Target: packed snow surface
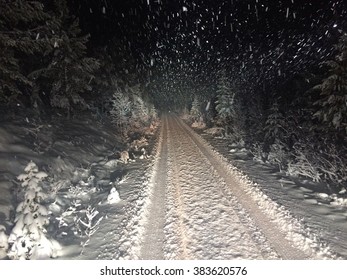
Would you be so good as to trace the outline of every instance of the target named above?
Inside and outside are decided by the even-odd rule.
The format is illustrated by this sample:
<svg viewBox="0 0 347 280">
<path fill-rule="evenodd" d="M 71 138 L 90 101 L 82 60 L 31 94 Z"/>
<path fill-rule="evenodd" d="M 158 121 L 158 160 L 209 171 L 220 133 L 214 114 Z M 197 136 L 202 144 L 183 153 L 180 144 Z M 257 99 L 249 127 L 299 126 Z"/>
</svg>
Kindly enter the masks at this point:
<svg viewBox="0 0 347 280">
<path fill-rule="evenodd" d="M 151 202 L 154 206 L 149 208 L 149 215 L 145 217 L 147 219 L 144 246 L 148 250 L 143 251 L 139 258 L 154 259 L 162 258 L 171 259 L 307 259 L 337 258 L 327 245 L 320 241 L 319 236 L 313 234 L 296 218 L 289 211 L 266 196 L 256 184 L 250 181 L 248 177 L 229 164 L 221 155 L 211 149 L 209 145 L 177 118 L 171 116 L 163 119 L 162 130 L 164 131 L 161 155 L 167 159 L 167 166 L 161 165 L 155 172 L 162 175 L 156 177 L 161 183 L 160 187 L 154 188 L 152 195 Z M 155 240 L 151 235 L 158 236 L 158 229 L 152 228 L 155 223 L 153 219 L 163 221 L 158 224 L 164 224 L 162 238 Z M 149 241 L 156 243 L 148 246 Z M 163 167 L 167 169 L 166 173 L 162 171 Z"/>
<path fill-rule="evenodd" d="M 174 115 L 163 116 L 161 127 L 156 139 L 154 147 L 149 157 L 123 162 L 106 156 L 110 147 L 111 132 L 105 129 L 101 142 L 93 124 L 72 124 L 64 132 L 85 128 L 90 131 L 88 142 L 79 151 L 73 144 L 56 135 L 49 151 L 59 151 L 60 157 L 55 153 L 41 154 L 34 152 L 30 141 L 18 136 L 18 127 L 9 125 L 2 129 L 1 152 L 8 160 L 3 162 L 0 185 L 1 196 L 0 205 L 0 257 L 5 259 L 8 248 L 8 237 L 14 225 L 11 221 L 11 212 L 16 209 L 12 193 L 17 176 L 24 173 L 31 160 L 36 161 L 39 167 L 35 172 L 37 179 L 44 181 L 50 179 L 42 189 L 53 187 L 53 191 L 42 207 L 48 210 L 43 215 L 49 214 L 48 236 L 60 244 L 60 250 L 55 257 L 62 259 L 328 259 L 347 258 L 346 215 L 345 200 L 340 196 L 319 191 L 313 192 L 304 184 L 294 188 L 294 183 L 287 178 L 278 178 L 272 173 L 263 172 L 266 168 L 245 157 L 247 151 L 242 148 L 234 147 L 231 153 L 225 141 L 222 150 L 214 138 L 206 138 L 214 147 L 205 140 Z M 52 169 L 44 168 L 48 157 Z M 11 157 L 10 153 L 16 153 L 20 160 Z M 78 141 L 87 141 L 82 136 Z M 26 180 L 22 174 L 19 179 Z M 239 160 L 234 158 L 237 153 Z"/>
</svg>

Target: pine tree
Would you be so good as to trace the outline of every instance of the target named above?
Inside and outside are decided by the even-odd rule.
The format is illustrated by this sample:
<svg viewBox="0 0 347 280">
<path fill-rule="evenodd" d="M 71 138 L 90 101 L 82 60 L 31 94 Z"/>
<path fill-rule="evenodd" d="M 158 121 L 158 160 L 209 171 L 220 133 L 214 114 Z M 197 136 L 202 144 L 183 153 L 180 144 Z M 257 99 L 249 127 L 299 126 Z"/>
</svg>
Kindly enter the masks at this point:
<svg viewBox="0 0 347 280">
<path fill-rule="evenodd" d="M 115 69 L 115 64 L 111 56 L 108 51 L 108 47 L 103 47 L 105 48 L 95 50 L 96 54 L 96 57 L 100 63 L 100 67 L 96 71 L 94 75 L 95 77 L 91 83 L 92 87 L 94 88 L 92 93 L 89 97 L 90 101 L 88 103 L 91 109 L 97 117 L 102 119 L 111 109 L 111 102 L 114 91 L 116 89 L 122 84 L 122 80 L 118 76 Z"/>
<path fill-rule="evenodd" d="M 271 144 L 277 141 L 281 142 L 284 141 L 285 133 L 285 119 L 283 115 L 280 111 L 278 101 L 274 100 L 265 124 L 264 130 L 265 134 L 265 142 L 269 144 Z"/>
<path fill-rule="evenodd" d="M 128 86 L 126 90 L 127 91 L 131 101 L 131 121 L 133 122 L 146 124 L 149 118 L 149 115 L 148 108 L 143 99 L 141 95 L 140 84 L 137 84 L 131 87 Z"/>
<path fill-rule="evenodd" d="M 133 86 L 126 86 L 122 91 L 120 88 L 113 94 L 112 103 L 112 107 L 110 111 L 110 114 L 112 118 L 112 122 L 119 128 L 123 136 L 127 136 L 129 131 L 134 128 L 137 129 L 149 125 L 149 122 L 156 120 L 157 114 L 154 106 L 149 100 L 145 101 L 142 95 L 140 84 L 137 84 Z"/>
<path fill-rule="evenodd" d="M 55 0 L 44 5 L 41 1 L 0 0 L 0 100 L 7 104 L 24 101 L 28 104 L 35 105 L 41 101 L 40 94 L 45 92 L 52 106 L 66 108 L 69 114 L 73 107 L 88 107 L 86 103 L 79 94 L 92 89 L 90 84 L 94 77 L 92 72 L 100 66 L 96 59 L 86 57 L 86 44 L 89 36 L 80 36 L 81 31 L 78 25 L 78 20 L 69 15 L 66 0 Z"/>
<path fill-rule="evenodd" d="M 329 75 L 321 83 L 313 88 L 320 90 L 320 99 L 314 103 L 318 108 L 314 115 L 314 117 L 320 120 L 330 128 L 333 128 L 346 135 L 347 133 L 347 35 L 343 35 L 340 39 L 338 44 L 335 47 L 337 54 L 334 60 L 330 60 L 323 63 L 329 67 Z"/>
<path fill-rule="evenodd" d="M 66 109 L 69 117 L 73 109 L 84 109 L 89 107 L 84 98 L 82 98 L 81 94 L 92 90 L 91 83 L 94 78 L 94 73 L 99 67 L 99 63 L 97 59 L 86 57 L 87 45 L 89 35 L 81 36 L 81 32 L 78 20 L 70 15 L 68 9 L 66 0 L 55 0 L 52 15 L 54 24 L 52 31 L 56 36 L 54 43 L 54 50 L 49 55 L 47 65 L 41 69 L 32 73 L 31 77 L 34 79 L 41 79 L 44 83 L 48 83 L 52 85 L 49 91 L 49 98 L 51 106 Z"/>
<path fill-rule="evenodd" d="M 43 34 L 47 34 L 48 30 L 46 22 L 48 21 L 50 16 L 44 9 L 44 5 L 38 1 L 27 1 L 9 0 L 11 1 L 0 0 L 0 93 L 0 100 L 7 104 L 11 104 L 15 102 L 20 102 L 26 89 L 32 87 L 34 83 L 27 76 L 28 72 L 32 66 L 27 61 L 30 55 L 41 54 L 52 48 L 50 38 Z"/>
<path fill-rule="evenodd" d="M 219 79 L 217 86 L 217 98 L 216 105 L 217 103 L 216 109 L 220 118 L 226 119 L 232 117 L 233 113 L 233 107 L 234 103 L 235 93 L 231 88 L 231 86 L 230 82 L 226 76 L 224 72 L 221 77 Z"/>
<path fill-rule="evenodd" d="M 123 136 L 127 136 L 128 129 L 128 125 L 131 115 L 131 102 L 129 96 L 125 93 L 119 89 L 113 94 L 112 103 L 112 107 L 110 111 L 110 114 L 112 118 L 112 122 L 120 129 Z"/>
<path fill-rule="evenodd" d="M 200 106 L 200 101 L 198 97 L 196 96 L 195 95 L 193 102 L 192 101 L 192 106 L 190 111 L 190 115 L 191 115 L 194 121 L 199 121 L 200 117 L 201 117 Z"/>
<path fill-rule="evenodd" d="M 222 73 L 218 81 L 217 88 L 217 93 L 216 108 L 218 119 L 225 127 L 227 135 L 232 125 L 233 119 L 236 115 L 235 108 L 235 91 L 232 90 L 231 84 L 225 72 Z"/>
<path fill-rule="evenodd" d="M 48 210 L 42 203 L 46 196 L 43 190 L 42 182 L 47 176 L 46 172 L 39 171 L 37 166 L 34 162 L 30 162 L 25 169 L 25 173 L 21 174 L 17 177 L 21 184 L 23 191 L 23 201 L 17 206 L 16 211 L 15 225 L 8 239 L 10 249 L 7 256 L 11 259 L 35 259 L 55 257 L 57 253 L 58 245 L 56 241 L 49 238 L 46 234 L 46 228 L 49 223 L 49 214 Z"/>
</svg>

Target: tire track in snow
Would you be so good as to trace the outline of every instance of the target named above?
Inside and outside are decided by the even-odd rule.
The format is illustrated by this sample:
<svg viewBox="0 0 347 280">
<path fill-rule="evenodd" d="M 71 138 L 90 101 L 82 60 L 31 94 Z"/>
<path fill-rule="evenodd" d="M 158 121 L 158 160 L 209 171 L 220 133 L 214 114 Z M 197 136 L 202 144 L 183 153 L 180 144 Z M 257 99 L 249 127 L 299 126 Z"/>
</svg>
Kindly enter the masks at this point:
<svg viewBox="0 0 347 280">
<path fill-rule="evenodd" d="M 236 200 L 227 196 L 221 191 L 220 186 L 227 185 L 223 179 L 185 131 L 170 117 L 168 132 L 169 165 L 168 188 L 168 203 L 169 207 L 167 216 L 166 231 L 167 236 L 166 257 L 172 259 L 251 259 L 274 258 L 278 257 L 260 234 L 253 234 L 258 231 L 255 227 L 251 228 L 252 221 L 248 220 L 248 227 L 244 225 L 245 221 L 240 218 L 236 210 Z"/>
<path fill-rule="evenodd" d="M 132 226 L 142 233 L 137 236 L 132 252 L 140 252 L 140 254 L 129 254 L 132 258 L 155 259 L 309 259 L 332 258 L 328 248 L 322 247 L 303 228 L 301 224 L 286 211 L 264 195 L 259 189 L 215 151 L 206 142 L 179 119 L 172 116 L 164 117 L 161 130 L 161 134 L 155 160 L 154 168 L 149 186 L 148 196 L 141 215 Z"/>
<path fill-rule="evenodd" d="M 168 187 L 167 219 L 165 227 L 165 232 L 167 237 L 166 242 L 166 248 L 165 252 L 168 259 L 190 259 L 191 257 L 187 249 L 187 245 L 189 241 L 186 232 L 184 224 L 185 217 L 184 206 L 184 202 L 182 199 L 182 187 L 181 189 L 179 174 L 180 176 L 180 169 L 178 165 L 176 160 L 172 156 L 175 152 L 173 148 L 175 144 L 172 141 L 172 132 L 173 131 L 169 130 L 170 136 L 168 140 L 170 157 L 167 159 L 169 160 L 168 167 Z M 168 118 L 165 115 L 166 123 Z"/>
<path fill-rule="evenodd" d="M 166 202 L 167 169 L 168 156 L 167 137 L 167 120 L 163 119 L 162 126 L 158 149 L 159 153 L 154 168 L 154 172 L 152 176 L 151 183 L 152 188 L 151 195 L 151 203 L 148 208 L 148 221 L 145 228 L 144 239 L 142 243 L 140 258 L 145 260 L 164 259 L 164 246 L 165 238 L 164 229 L 166 210 L 165 206 Z"/>
<path fill-rule="evenodd" d="M 221 157 L 209 147 L 209 145 L 180 120 L 176 118 L 176 123 L 190 138 L 213 166 L 218 174 L 224 179 L 227 185 L 222 185 L 222 191 L 227 195 L 234 196 L 242 207 L 253 219 L 256 225 L 266 237 L 269 242 L 282 259 L 304 259 L 335 258 L 329 251 L 329 248 L 319 247 L 322 245 L 315 241 L 316 237 L 312 237 L 305 233 L 299 222 L 297 221 L 286 212 L 281 209 L 277 205 L 262 194 L 260 190 L 255 188 L 252 184 L 231 166 L 221 159 Z"/>
</svg>

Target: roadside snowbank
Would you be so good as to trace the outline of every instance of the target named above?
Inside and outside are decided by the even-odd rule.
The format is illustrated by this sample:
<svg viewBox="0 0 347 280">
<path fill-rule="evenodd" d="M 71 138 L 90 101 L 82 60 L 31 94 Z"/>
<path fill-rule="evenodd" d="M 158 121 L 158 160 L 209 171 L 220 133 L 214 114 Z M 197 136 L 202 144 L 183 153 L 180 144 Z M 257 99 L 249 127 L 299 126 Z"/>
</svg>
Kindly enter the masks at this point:
<svg viewBox="0 0 347 280">
<path fill-rule="evenodd" d="M 38 121 L 33 118 L 25 118 L 13 120 L 5 120 L 1 122 L 0 129 L 0 258 L 7 258 L 8 238 L 15 224 L 14 215 L 17 206 L 21 200 L 20 183 L 17 179 L 18 174 L 22 174 L 28 163 L 33 162 L 42 173 L 47 175 L 42 180 L 40 187 L 45 194 L 45 198 L 40 202 L 47 211 L 48 222 L 43 230 L 47 232 L 47 238 L 55 240 L 61 244 L 61 250 L 59 254 L 61 258 L 76 258 L 82 253 L 87 260 L 94 256 L 86 254 L 88 246 L 92 245 L 90 240 L 100 227 L 101 222 L 107 218 L 107 214 L 103 210 L 107 204 L 110 211 L 119 211 L 118 205 L 125 204 L 129 198 L 128 190 L 120 189 L 127 179 L 127 175 L 135 169 L 141 168 L 145 170 L 146 159 L 140 160 L 133 166 L 126 161 L 120 159 L 121 152 L 129 150 L 128 146 L 117 134 L 112 124 L 98 122 L 89 116 L 81 116 L 70 120 L 59 117 L 49 121 Z M 153 138 L 153 133 L 145 135 L 147 139 Z M 136 194 L 138 190 L 134 188 L 131 194 Z M 135 162 L 134 156 L 128 161 Z"/>
</svg>

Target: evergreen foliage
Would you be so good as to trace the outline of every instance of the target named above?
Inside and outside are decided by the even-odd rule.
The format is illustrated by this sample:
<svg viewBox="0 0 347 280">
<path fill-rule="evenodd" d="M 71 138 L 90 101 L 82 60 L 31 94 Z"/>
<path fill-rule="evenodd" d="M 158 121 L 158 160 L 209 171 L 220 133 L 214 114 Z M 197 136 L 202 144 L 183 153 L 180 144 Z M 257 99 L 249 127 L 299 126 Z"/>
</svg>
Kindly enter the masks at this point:
<svg viewBox="0 0 347 280">
<path fill-rule="evenodd" d="M 242 101 L 240 94 L 234 82 L 229 78 L 227 76 L 225 71 L 223 71 L 220 76 L 217 85 L 217 93 L 216 106 L 215 108 L 217 112 L 217 122 L 224 126 L 226 135 L 232 133 L 235 141 L 240 142 L 244 141 L 245 128 L 246 112 L 243 108 Z"/>
<path fill-rule="evenodd" d="M 112 107 L 110 112 L 111 118 L 112 116 L 112 121 L 121 131 L 124 136 L 127 134 L 128 121 L 129 121 L 131 114 L 131 104 L 129 96 L 125 93 L 122 91 L 118 90 L 113 94 L 112 103 Z"/>
<path fill-rule="evenodd" d="M 155 108 L 153 104 L 149 101 L 145 101 L 142 95 L 141 89 L 139 84 L 132 86 L 127 86 L 122 90 L 119 88 L 113 95 L 112 102 L 112 106 L 110 112 L 112 118 L 112 122 L 119 128 L 123 136 L 126 137 L 128 136 L 128 132 L 133 128 L 137 129 L 148 125 L 157 118 L 157 113 Z"/>
<path fill-rule="evenodd" d="M 320 91 L 320 99 L 315 102 L 315 104 L 318 108 L 314 115 L 318 119 L 324 124 L 331 128 L 333 128 L 347 136 L 347 35 L 343 35 L 335 47 L 337 54 L 334 60 L 329 60 L 323 63 L 329 68 L 329 75 L 323 79 L 322 83 L 313 88 Z"/>
<path fill-rule="evenodd" d="M 87 104 L 80 94 L 92 90 L 91 83 L 94 78 L 93 72 L 99 67 L 99 62 L 95 59 L 86 56 L 88 36 L 81 36 L 81 31 L 78 24 L 78 20 L 71 16 L 68 9 L 66 0 L 55 0 L 48 4 L 38 1 L 24 1 L 13 0 L 9 1 L 1 1 L 0 24 L 0 100 L 10 105 L 18 102 L 33 105 L 42 104 L 42 94 L 53 107 L 67 108 L 69 115 L 73 108 L 87 108 Z"/>
<path fill-rule="evenodd" d="M 266 120 L 265 115 L 263 111 L 261 102 L 263 97 L 259 94 L 255 94 L 253 90 L 252 94 L 244 95 L 248 97 L 243 97 L 244 102 L 244 106 L 239 110 L 242 111 L 243 121 L 243 125 L 245 133 L 245 139 L 246 145 L 251 146 L 254 142 L 261 141 L 263 138 L 264 133 L 263 128 Z"/>
<path fill-rule="evenodd" d="M 56 12 L 55 15 L 57 24 L 55 32 L 57 36 L 54 46 L 54 50 L 50 55 L 50 59 L 48 65 L 32 74 L 33 77 L 41 76 L 44 80 L 52 85 L 50 89 L 50 102 L 53 107 L 67 109 L 69 117 L 74 108 L 84 109 L 89 106 L 82 97 L 81 94 L 92 90 L 91 82 L 94 78 L 94 73 L 99 67 L 99 62 L 93 58 L 86 57 L 88 36 L 80 36 L 81 31 L 79 27 L 78 20 L 70 16 L 65 0 L 56 0 L 55 5 Z"/>
<path fill-rule="evenodd" d="M 193 102 L 192 101 L 192 106 L 190 112 L 190 114 L 194 121 L 199 121 L 201 116 L 200 104 L 200 100 L 199 100 L 198 96 L 195 96 Z"/>
<path fill-rule="evenodd" d="M 42 188 L 42 182 L 48 175 L 44 172 L 40 172 L 37 166 L 34 162 L 30 162 L 26 167 L 23 174 L 19 175 L 17 179 L 22 182 L 21 185 L 23 188 L 23 200 L 17 207 L 16 212 L 15 225 L 8 239 L 10 247 L 8 254 L 9 258 L 14 259 L 35 259 L 55 257 L 57 253 L 56 249 L 59 247 L 56 241 L 49 239 L 46 235 L 46 226 L 49 224 L 48 211 L 46 207 L 42 203 L 45 198 L 45 195 Z"/>
<path fill-rule="evenodd" d="M 97 118 L 102 119 L 106 116 L 111 109 L 111 102 L 114 90 L 119 88 L 123 81 L 118 77 L 112 57 L 109 52 L 107 47 L 96 50 L 96 57 L 100 63 L 100 67 L 96 70 L 94 74 L 94 78 L 91 82 L 91 86 L 94 88 L 90 95 L 86 99 L 90 108 Z"/>
<path fill-rule="evenodd" d="M 228 79 L 225 73 L 224 71 L 219 79 L 217 86 L 217 91 L 216 110 L 218 114 L 218 116 L 222 121 L 224 123 L 230 122 L 234 115 L 235 115 L 234 106 L 235 97 L 235 93 L 231 87 L 230 81 Z"/>
<path fill-rule="evenodd" d="M 274 143 L 276 141 L 284 141 L 286 131 L 285 128 L 286 124 L 285 123 L 285 119 L 282 113 L 280 112 L 279 107 L 278 101 L 275 99 L 270 109 L 270 111 L 266 121 L 264 129 L 265 133 L 265 141 L 270 144 Z"/>
<path fill-rule="evenodd" d="M 13 0 L 9 1 L 1 0 L 0 3 L 1 8 L 0 11 L 0 101 L 10 104 L 16 102 L 20 102 L 23 96 L 24 89 L 33 86 L 33 82 L 27 77 L 26 68 L 30 68 L 25 63 L 27 58 L 31 55 L 41 53 L 52 48 L 50 44 L 50 38 L 43 35 L 47 33 L 47 26 L 45 21 L 49 19 L 49 14 L 44 11 L 44 5 L 38 1 L 23 1 Z"/>
<path fill-rule="evenodd" d="M 141 78 L 140 79 L 142 73 L 136 68 L 136 64 L 132 56 L 127 53 L 128 50 L 121 43 L 123 42 L 113 39 L 107 45 L 100 48 L 94 48 L 94 55 L 97 59 L 100 65 L 100 67 L 93 72 L 93 78 L 90 84 L 93 88 L 92 93 L 85 98 L 88 104 L 88 106 L 99 119 L 102 119 L 107 116 L 112 109 L 113 105 L 112 101 L 114 92 L 130 90 L 128 84 L 138 84 L 138 92 L 141 92 L 140 87 L 142 87 Z"/>
<path fill-rule="evenodd" d="M 127 92 L 129 93 L 131 101 L 132 106 L 131 111 L 131 121 L 135 123 L 147 123 L 149 119 L 149 108 L 143 99 L 141 95 L 140 84 L 138 84 L 132 87 L 128 87 Z"/>
</svg>

